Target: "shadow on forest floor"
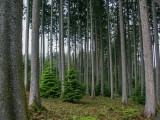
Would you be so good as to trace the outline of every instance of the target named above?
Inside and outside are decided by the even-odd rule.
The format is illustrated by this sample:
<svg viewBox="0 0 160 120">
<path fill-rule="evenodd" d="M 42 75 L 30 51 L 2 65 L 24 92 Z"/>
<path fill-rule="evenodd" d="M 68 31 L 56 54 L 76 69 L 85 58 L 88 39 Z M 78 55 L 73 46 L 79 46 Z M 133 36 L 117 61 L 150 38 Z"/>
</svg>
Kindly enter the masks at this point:
<svg viewBox="0 0 160 120">
<path fill-rule="evenodd" d="M 47 109 L 41 110 L 30 111 L 31 119 L 34 120 L 145 120 L 145 118 L 143 116 L 143 110 L 144 106 L 136 103 L 129 99 L 128 104 L 129 105 L 123 106 L 121 104 L 121 99 L 119 98 L 112 100 L 110 98 L 102 97 L 95 97 L 94 99 L 90 97 L 84 97 L 80 102 L 76 104 L 74 103 L 70 103 L 64 102 L 60 99 L 46 99 L 42 98 L 42 105 Z M 149 118 L 151 119 L 146 119 L 146 120 L 150 120 L 154 118 Z"/>
</svg>

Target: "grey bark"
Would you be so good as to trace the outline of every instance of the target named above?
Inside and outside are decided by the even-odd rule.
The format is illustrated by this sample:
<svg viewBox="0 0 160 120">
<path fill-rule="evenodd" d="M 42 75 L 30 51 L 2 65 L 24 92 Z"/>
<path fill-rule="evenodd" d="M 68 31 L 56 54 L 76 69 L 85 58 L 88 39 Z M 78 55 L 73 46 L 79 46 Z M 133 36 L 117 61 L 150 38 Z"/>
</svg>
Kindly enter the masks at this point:
<svg viewBox="0 0 160 120">
<path fill-rule="evenodd" d="M 101 27 L 100 28 L 100 36 L 101 50 L 101 55 L 100 53 L 101 57 L 101 95 L 104 96 L 104 47 L 103 42 L 104 42 L 102 38 L 102 27 Z M 101 24 L 100 22 L 100 27 L 101 25 Z"/>
<path fill-rule="evenodd" d="M 50 37 L 50 46 L 49 44 L 50 48 L 50 69 L 52 69 L 53 65 L 53 58 L 52 49 L 53 39 L 53 35 L 52 37 L 53 33 L 53 0 L 51 0 L 51 24 Z"/>
<path fill-rule="evenodd" d="M 91 96 L 94 97 L 95 97 L 95 87 L 94 74 L 94 44 L 93 31 L 93 18 L 92 14 L 93 16 L 92 11 L 93 13 L 92 8 L 93 8 L 92 5 L 92 0 L 90 0 L 90 12 L 91 26 L 91 48 L 92 52 L 91 57 L 92 61 L 91 59 L 92 63 L 92 85 Z"/>
<path fill-rule="evenodd" d="M 153 19 L 154 33 L 155 48 L 156 65 L 156 100 L 158 105 L 160 105 L 160 81 L 159 83 L 160 77 L 160 65 L 159 50 L 159 45 L 158 30 L 158 26 L 156 16 L 157 18 L 155 3 L 156 2 L 152 1 L 152 9 Z"/>
<path fill-rule="evenodd" d="M 89 77 L 88 73 L 89 69 L 89 4 L 88 0 L 87 1 L 87 34 L 86 32 L 87 36 L 87 38 L 86 45 L 87 43 L 86 48 L 86 95 L 89 96 L 89 85 L 88 87 L 89 83 L 89 80 L 88 75 Z"/>
<path fill-rule="evenodd" d="M 29 0 L 27 0 L 27 10 L 26 23 L 26 27 L 25 42 L 25 64 L 24 69 L 25 67 L 24 74 L 24 78 L 25 76 L 24 80 L 25 90 L 28 91 L 29 90 L 29 86 L 28 71 L 28 50 L 29 44 L 28 46 L 29 42 Z"/>
<path fill-rule="evenodd" d="M 119 0 L 119 10 L 120 24 L 120 32 L 121 46 L 121 55 L 122 69 L 122 103 L 123 105 L 127 104 L 127 87 L 126 72 L 126 63 L 125 48 L 125 42 L 124 33 L 124 29 L 123 22 L 124 24 L 122 9 L 122 0 Z"/>
<path fill-rule="evenodd" d="M 99 59 L 98 50 L 98 40 L 97 35 L 98 37 L 97 30 L 97 25 L 95 23 L 95 45 L 96 59 L 96 84 L 98 84 L 99 80 L 99 66 L 98 62 L 99 64 L 99 60 L 98 57 Z"/>
<path fill-rule="evenodd" d="M 109 0 L 108 1 L 108 12 L 107 10 L 108 14 L 108 34 L 109 48 L 109 61 L 110 65 L 109 63 L 110 67 L 109 65 L 110 73 L 110 80 L 111 94 L 111 98 L 112 100 L 114 96 L 114 92 L 113 88 L 114 90 L 113 83 L 113 70 L 112 66 L 113 68 L 112 63 L 112 52 L 111 43 L 110 30 L 110 22 L 109 18 L 110 20 L 109 11 Z"/>
<path fill-rule="evenodd" d="M 0 6 L 0 89 L 1 87 L 0 94 L 0 111 L 1 109 L 0 115 L 0 119 L 3 120 L 15 120 L 13 119 L 20 120 L 28 120 L 27 105 L 25 91 L 24 83 L 22 79 L 22 40 L 22 8 L 23 2 L 21 1 L 10 1 L 4 0 Z"/>
<path fill-rule="evenodd" d="M 153 61 L 152 50 L 150 34 L 149 27 L 148 9 L 147 4 L 147 0 L 140 0 L 139 3 L 140 1 L 139 5 L 140 3 L 140 9 L 141 21 L 144 21 L 140 24 L 142 24 L 142 28 L 143 42 L 143 51 L 144 55 L 145 71 L 145 77 L 146 93 L 146 99 L 144 113 L 146 117 L 150 117 L 152 114 L 154 117 L 155 113 L 155 93 L 154 84 L 153 67 Z"/>
<path fill-rule="evenodd" d="M 33 106 L 37 107 L 41 106 L 40 98 L 39 87 L 39 81 L 40 83 L 39 74 L 39 34 L 40 18 L 40 13 L 39 15 L 40 9 L 40 1 L 38 0 L 33 0 L 32 13 L 32 36 L 31 51 L 32 55 L 31 53 L 31 77 L 30 88 L 29 105 L 33 105 Z"/>
<path fill-rule="evenodd" d="M 60 52 L 61 56 L 61 73 L 62 87 L 62 94 L 64 91 L 64 83 L 65 77 L 65 73 L 64 69 L 65 71 L 64 64 L 64 37 L 63 33 L 64 35 L 63 30 L 63 0 L 60 0 L 60 31 L 61 45 L 60 44 L 61 48 L 61 54 Z"/>
<path fill-rule="evenodd" d="M 140 60 L 141 64 L 141 67 L 140 65 L 141 68 L 140 67 L 141 70 L 141 95 L 143 95 L 145 91 L 144 88 L 145 90 L 145 84 L 144 86 L 145 82 L 144 83 L 145 79 L 145 73 L 144 68 L 145 70 L 144 65 L 144 59 L 143 48 L 143 44 L 142 31 L 141 21 L 140 12 L 139 1 L 138 4 L 138 12 L 139 20 L 138 18 L 139 26 L 139 37 L 140 41 L 139 39 L 140 43 L 140 58 L 141 62 Z"/>
<path fill-rule="evenodd" d="M 132 94 L 132 52 L 131 47 L 132 49 L 132 44 L 131 46 L 132 43 L 130 35 L 130 27 L 129 12 L 129 0 L 127 0 L 127 14 L 128 22 L 127 20 L 128 28 L 128 47 L 129 45 L 128 50 L 129 48 L 128 52 L 129 50 L 128 55 L 128 78 L 129 88 L 128 93 L 130 97 Z"/>
<path fill-rule="evenodd" d="M 71 62 L 70 57 L 70 0 L 68 0 L 68 70 L 70 70 L 70 66 Z"/>
</svg>

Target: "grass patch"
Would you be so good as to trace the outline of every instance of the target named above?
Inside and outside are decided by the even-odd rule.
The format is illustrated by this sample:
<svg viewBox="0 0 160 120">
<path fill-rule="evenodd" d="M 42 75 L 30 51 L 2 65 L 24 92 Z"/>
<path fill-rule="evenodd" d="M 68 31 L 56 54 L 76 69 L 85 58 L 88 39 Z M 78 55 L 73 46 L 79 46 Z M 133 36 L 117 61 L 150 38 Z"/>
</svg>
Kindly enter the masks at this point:
<svg viewBox="0 0 160 120">
<path fill-rule="evenodd" d="M 144 106 L 136 103 L 129 99 L 128 103 L 126 106 L 122 106 L 121 103 L 121 98 L 117 98 L 113 100 L 109 99 L 111 98 L 101 97 L 95 97 L 94 99 L 90 97 L 85 97 L 77 104 L 64 102 L 60 99 L 47 99 L 41 98 L 42 104 L 45 108 L 40 111 L 31 111 L 31 119 L 34 120 L 145 120 L 142 115 Z M 148 120 L 150 119 L 145 119 Z"/>
</svg>

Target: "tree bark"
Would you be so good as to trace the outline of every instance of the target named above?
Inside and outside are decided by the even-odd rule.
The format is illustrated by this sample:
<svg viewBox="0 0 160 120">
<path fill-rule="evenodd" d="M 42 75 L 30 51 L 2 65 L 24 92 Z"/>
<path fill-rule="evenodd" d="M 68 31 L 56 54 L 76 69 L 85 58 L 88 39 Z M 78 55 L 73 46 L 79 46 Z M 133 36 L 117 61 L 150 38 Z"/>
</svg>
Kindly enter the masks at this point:
<svg viewBox="0 0 160 120">
<path fill-rule="evenodd" d="M 123 24 L 124 22 L 123 17 L 122 4 L 122 0 L 119 0 L 119 10 L 120 24 L 120 31 L 121 45 L 121 55 L 122 69 L 122 103 L 123 105 L 127 104 L 127 87 L 126 72 L 126 62 L 125 47 L 125 43 L 124 32 L 124 28 Z"/>
<path fill-rule="evenodd" d="M 91 55 L 92 63 L 92 85 L 91 96 L 94 97 L 95 97 L 95 87 L 94 74 L 94 44 L 93 31 L 93 18 L 92 14 L 93 16 L 92 11 L 93 13 L 92 8 L 92 0 L 90 0 L 90 12 L 91 26 L 91 43 L 92 57 Z"/>
<path fill-rule="evenodd" d="M 100 22 L 100 36 L 101 50 L 101 55 L 100 53 L 101 57 L 101 95 L 104 96 L 104 46 L 103 42 L 104 42 L 102 38 L 102 27 Z"/>
<path fill-rule="evenodd" d="M 88 79 L 89 75 L 88 73 L 89 71 L 89 1 L 87 0 L 87 34 L 86 32 L 87 36 L 86 45 L 87 43 L 86 48 L 86 95 L 89 96 L 89 85 L 88 87 L 89 83 L 89 77 Z"/>
<path fill-rule="evenodd" d="M 29 86 L 28 71 L 28 50 L 29 44 L 28 46 L 29 42 L 29 7 L 30 9 L 29 4 L 29 0 L 27 0 L 27 9 L 26 24 L 26 28 L 25 43 L 25 64 L 24 68 L 25 68 L 24 74 L 25 78 L 24 80 L 25 90 L 28 91 L 29 90 Z"/>
<path fill-rule="evenodd" d="M 64 37 L 63 33 L 64 35 L 63 31 L 64 27 L 63 29 L 63 0 L 60 0 L 60 31 L 61 45 L 60 44 L 61 48 L 61 54 L 60 52 L 61 56 L 61 73 L 62 87 L 62 91 L 61 91 L 63 94 L 64 90 L 64 83 L 65 77 L 65 73 L 64 69 L 65 71 L 64 64 Z"/>
<path fill-rule="evenodd" d="M 152 114 L 154 117 L 155 113 L 155 96 L 154 83 L 153 66 L 153 62 L 152 49 L 150 35 L 149 24 L 148 13 L 147 0 L 141 0 L 139 1 L 140 7 L 140 12 L 142 24 L 142 28 L 143 42 L 143 51 L 144 55 L 145 71 L 145 76 L 146 92 L 146 97 L 145 108 L 144 113 L 146 117 L 150 117 Z"/>
<path fill-rule="evenodd" d="M 52 33 L 53 35 L 53 0 L 51 0 L 51 24 L 50 37 L 50 46 L 49 44 L 50 48 L 50 69 L 52 69 L 53 65 L 53 55 L 52 50 L 53 38 Z"/>
<path fill-rule="evenodd" d="M 30 51 L 32 51 L 31 58 L 31 79 L 30 88 L 29 105 L 31 105 L 32 107 L 32 105 L 36 107 L 40 107 L 41 105 L 40 99 L 39 86 L 40 79 L 39 78 L 39 34 L 40 18 L 40 13 L 39 15 L 40 9 L 40 1 L 38 0 L 33 0 L 33 4 L 32 9 L 33 9 L 32 14 L 32 42 L 31 46 L 32 50 Z"/>
<path fill-rule="evenodd" d="M 23 6 L 22 8 L 23 2 L 21 1 L 10 1 L 4 0 L 0 5 L 0 89 L 1 87 L 0 94 L 0 111 L 1 109 L 0 115 L 0 119 L 5 120 L 10 120 L 14 119 L 19 120 L 28 120 L 27 105 L 25 91 L 24 83 L 22 79 L 22 12 Z"/>
<path fill-rule="evenodd" d="M 70 0 L 68 0 L 68 70 L 70 70 L 70 66 L 71 62 L 70 57 Z"/>
<path fill-rule="evenodd" d="M 159 45 L 158 30 L 158 26 L 156 16 L 157 18 L 155 3 L 156 2 L 152 1 L 152 9 L 153 19 L 154 33 L 155 48 L 156 65 L 156 100 L 158 105 L 160 105 L 160 81 L 159 83 L 160 77 L 160 65 L 159 50 Z"/>
</svg>

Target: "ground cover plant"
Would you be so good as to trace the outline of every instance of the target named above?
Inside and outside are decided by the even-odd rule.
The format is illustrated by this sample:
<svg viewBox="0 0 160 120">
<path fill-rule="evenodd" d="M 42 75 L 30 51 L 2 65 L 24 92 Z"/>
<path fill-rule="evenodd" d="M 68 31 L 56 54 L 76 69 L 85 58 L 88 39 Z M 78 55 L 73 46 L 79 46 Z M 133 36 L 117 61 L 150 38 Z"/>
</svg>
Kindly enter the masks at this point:
<svg viewBox="0 0 160 120">
<path fill-rule="evenodd" d="M 143 114 L 143 108 L 144 106 L 135 102 L 130 99 L 127 106 L 122 106 L 121 103 L 121 99 L 119 98 L 112 100 L 110 98 L 104 97 L 97 97 L 93 98 L 89 97 L 85 97 L 77 104 L 73 103 L 63 102 L 62 100 L 55 98 L 57 99 L 42 99 L 42 104 L 45 108 L 45 110 L 40 110 L 30 111 L 31 119 L 36 120 L 145 120 Z M 147 120 L 151 120 L 152 118 L 148 119 L 146 119 Z"/>
</svg>

